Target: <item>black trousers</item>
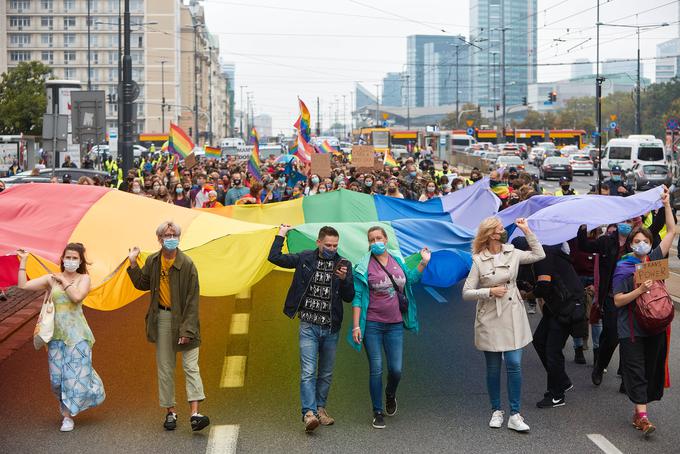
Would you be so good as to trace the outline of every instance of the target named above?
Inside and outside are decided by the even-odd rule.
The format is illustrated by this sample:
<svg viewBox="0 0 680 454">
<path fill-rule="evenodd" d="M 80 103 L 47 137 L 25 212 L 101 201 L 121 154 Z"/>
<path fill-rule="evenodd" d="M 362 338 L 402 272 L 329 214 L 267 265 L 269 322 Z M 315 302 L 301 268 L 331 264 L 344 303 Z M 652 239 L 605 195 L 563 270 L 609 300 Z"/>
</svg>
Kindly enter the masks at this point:
<svg viewBox="0 0 680 454">
<path fill-rule="evenodd" d="M 533 345 L 543 365 L 547 372 L 547 389 L 553 398 L 563 398 L 565 390 L 571 386 L 571 381 L 565 370 L 565 359 L 563 353 L 563 349 L 570 334 L 569 327 L 560 323 L 545 310 L 548 309 L 544 307 L 544 314 L 535 331 L 533 337 Z"/>
<path fill-rule="evenodd" d="M 617 326 L 618 320 L 617 308 L 615 306 L 612 297 L 608 297 L 604 300 L 602 322 L 603 327 L 599 341 L 599 351 L 597 360 L 596 369 L 600 372 L 607 368 L 615 350 L 619 343 Z"/>
<path fill-rule="evenodd" d="M 660 400 L 663 396 L 665 380 L 665 362 L 667 351 L 667 344 L 666 331 L 655 335 L 635 338 L 634 342 L 629 338 L 620 339 L 620 346 L 622 365 L 623 382 L 629 399 L 636 404 L 646 404 L 650 402 Z"/>
</svg>

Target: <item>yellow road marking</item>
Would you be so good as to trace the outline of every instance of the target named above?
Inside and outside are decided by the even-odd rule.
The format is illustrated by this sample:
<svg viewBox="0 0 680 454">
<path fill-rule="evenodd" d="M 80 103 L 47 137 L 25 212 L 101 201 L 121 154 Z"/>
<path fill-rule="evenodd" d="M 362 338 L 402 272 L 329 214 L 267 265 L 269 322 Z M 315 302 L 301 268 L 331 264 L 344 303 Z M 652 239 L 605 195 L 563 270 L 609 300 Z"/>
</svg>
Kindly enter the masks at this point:
<svg viewBox="0 0 680 454">
<path fill-rule="evenodd" d="M 221 388 L 230 388 L 243 387 L 245 379 L 245 372 L 247 356 L 226 356 L 224 360 L 220 385 Z"/>
<path fill-rule="evenodd" d="M 229 334 L 233 335 L 240 335 L 247 334 L 249 329 L 249 313 L 236 313 L 231 315 L 231 322 Z"/>
</svg>

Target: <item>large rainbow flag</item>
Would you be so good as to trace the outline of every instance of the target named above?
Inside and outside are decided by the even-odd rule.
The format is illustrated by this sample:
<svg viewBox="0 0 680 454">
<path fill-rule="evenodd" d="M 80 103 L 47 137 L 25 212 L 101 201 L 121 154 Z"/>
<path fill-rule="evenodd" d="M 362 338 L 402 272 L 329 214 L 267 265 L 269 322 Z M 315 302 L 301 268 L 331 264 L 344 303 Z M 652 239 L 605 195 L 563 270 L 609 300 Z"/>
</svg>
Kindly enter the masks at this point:
<svg viewBox="0 0 680 454">
<path fill-rule="evenodd" d="M 298 97 L 299 103 L 300 115 L 294 126 L 299 130 L 306 142 L 309 142 L 311 137 L 311 118 L 310 111 L 302 100 Z"/>
<path fill-rule="evenodd" d="M 340 190 L 280 203 L 192 210 L 108 188 L 82 185 L 47 184 L 16 185 L 0 193 L 0 211 L 4 214 L 0 227 L 0 287 L 16 284 L 18 261 L 14 253 L 20 246 L 33 254 L 26 265 L 30 279 L 46 273 L 42 265 L 55 272 L 63 249 L 68 242 L 82 242 L 87 248 L 92 289 L 84 304 L 103 311 L 117 309 L 137 299 L 142 293 L 133 288 L 126 272 L 128 249 L 134 245 L 142 248 L 142 259 L 159 248 L 155 230 L 162 221 L 172 220 L 182 227 L 180 247 L 195 263 L 199 274 L 201 294 L 205 296 L 223 296 L 237 293 L 255 284 L 275 268 L 267 260 L 271 243 L 281 223 L 294 225 L 295 229 L 288 234 L 287 246 L 291 253 L 314 247 L 319 227 L 332 224 L 340 233 L 339 253 L 355 263 L 369 250 L 366 233 L 369 226 L 380 225 L 388 232 L 388 248 L 414 267 L 420 259 L 418 252 L 425 245 L 434 252 L 422 279 L 423 284 L 444 287 L 453 285 L 466 276 L 471 262 L 470 245 L 475 229 L 481 220 L 498 212 L 499 200 L 489 189 L 488 178 L 451 194 L 425 203 Z M 587 224 L 589 228 L 634 217 L 659 207 L 661 187 L 625 198 L 602 196 L 579 196 L 567 197 L 536 196 L 499 213 L 504 225 L 511 226 L 516 217 L 526 217 L 542 244 L 557 244 L 575 236 L 580 224 Z M 224 278 L 224 269 L 229 269 L 229 279 Z M 111 213 L 126 213 L 112 218 Z"/>
<path fill-rule="evenodd" d="M 191 154 L 194 147 L 194 144 L 187 134 L 177 125 L 171 123 L 170 128 L 168 144 L 168 151 L 179 155 L 184 158 Z"/>
<path fill-rule="evenodd" d="M 250 174 L 252 179 L 259 181 L 263 180 L 262 179 L 261 168 L 261 163 L 259 155 L 259 137 L 255 127 L 250 130 L 249 141 L 253 146 L 252 152 L 247 164 L 247 169 Z"/>
</svg>

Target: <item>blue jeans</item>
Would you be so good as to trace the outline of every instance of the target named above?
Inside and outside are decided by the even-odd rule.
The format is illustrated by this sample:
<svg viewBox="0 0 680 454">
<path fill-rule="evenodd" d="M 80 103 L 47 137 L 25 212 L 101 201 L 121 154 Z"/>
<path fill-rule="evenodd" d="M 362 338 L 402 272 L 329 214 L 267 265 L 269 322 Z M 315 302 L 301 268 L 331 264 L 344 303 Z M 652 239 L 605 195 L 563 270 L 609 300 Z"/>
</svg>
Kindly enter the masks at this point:
<svg viewBox="0 0 680 454">
<path fill-rule="evenodd" d="M 339 336 L 339 332 L 331 333 L 330 328 L 324 328 L 320 326 L 300 321 L 299 334 L 300 358 L 301 369 L 300 390 L 303 417 L 309 411 L 317 414 L 317 407 L 325 407 L 332 379 L 332 374 Z"/>
<path fill-rule="evenodd" d="M 366 321 L 365 330 L 363 335 L 365 349 L 369 363 L 369 388 L 374 412 L 383 412 L 382 393 L 382 377 L 383 373 L 382 352 L 384 348 L 387 361 L 388 376 L 385 393 L 390 396 L 395 396 L 401 376 L 403 360 L 403 337 L 404 329 L 402 323 L 386 323 L 370 321 Z"/>
<path fill-rule="evenodd" d="M 501 371 L 501 361 L 503 357 L 506 364 L 508 395 L 510 406 L 511 414 L 515 414 L 520 412 L 521 398 L 521 391 L 522 377 L 521 370 L 522 348 L 516 350 L 501 352 L 484 352 L 486 360 L 487 370 L 487 388 L 493 412 L 496 410 L 501 410 L 500 387 L 501 381 L 500 375 Z"/>
</svg>

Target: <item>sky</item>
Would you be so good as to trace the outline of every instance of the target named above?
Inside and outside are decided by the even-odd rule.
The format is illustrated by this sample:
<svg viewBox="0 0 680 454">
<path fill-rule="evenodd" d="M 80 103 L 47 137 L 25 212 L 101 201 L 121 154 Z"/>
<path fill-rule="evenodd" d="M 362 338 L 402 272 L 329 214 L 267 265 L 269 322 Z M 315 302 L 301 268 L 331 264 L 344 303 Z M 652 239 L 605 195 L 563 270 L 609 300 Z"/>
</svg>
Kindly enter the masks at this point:
<svg viewBox="0 0 680 454">
<path fill-rule="evenodd" d="M 274 133 L 292 133 L 292 126 L 298 115 L 297 96 L 306 103 L 312 114 L 312 125 L 316 122 L 317 111 L 316 102 L 319 97 L 322 127 L 328 127 L 331 121 L 343 122 L 343 111 L 348 123 L 355 82 L 359 82 L 374 93 L 387 72 L 403 72 L 406 61 L 406 37 L 413 34 L 469 35 L 469 0 L 320 0 L 304 3 L 275 0 L 204 0 L 207 29 L 219 36 L 222 61 L 236 63 L 236 108 L 241 109 L 241 90 L 244 99 L 251 93 L 255 115 L 265 113 L 272 116 Z M 569 63 L 580 58 L 595 60 L 596 0 L 538 0 L 538 63 Z M 654 78 L 654 61 L 643 59 L 656 57 L 656 44 L 679 36 L 679 0 L 601 0 L 600 21 L 604 23 L 652 25 L 668 22 L 668 26 L 641 32 L 641 55 L 644 67 L 644 77 Z M 610 58 L 635 58 L 637 47 L 635 29 L 603 26 L 600 30 L 600 60 Z M 571 65 L 538 67 L 538 81 L 551 81 L 571 77 Z"/>
</svg>

